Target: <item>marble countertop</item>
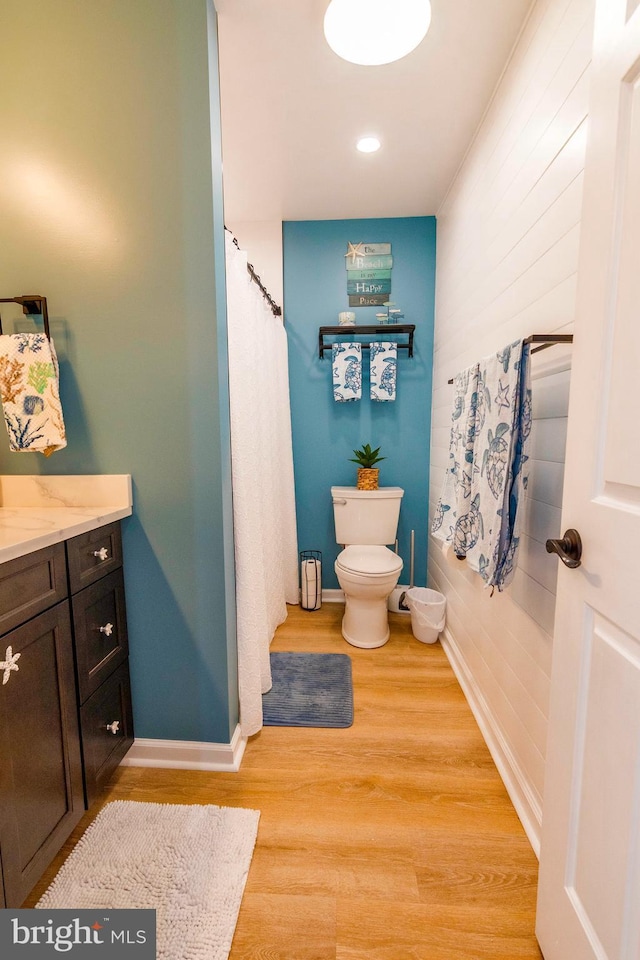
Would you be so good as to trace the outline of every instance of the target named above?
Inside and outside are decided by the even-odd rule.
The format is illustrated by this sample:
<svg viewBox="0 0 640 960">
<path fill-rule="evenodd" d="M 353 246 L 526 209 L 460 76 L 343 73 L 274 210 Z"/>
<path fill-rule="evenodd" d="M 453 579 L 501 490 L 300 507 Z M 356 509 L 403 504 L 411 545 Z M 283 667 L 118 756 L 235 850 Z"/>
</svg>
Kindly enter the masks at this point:
<svg viewBox="0 0 640 960">
<path fill-rule="evenodd" d="M 11 560 L 131 515 L 132 511 L 132 485 L 130 475 L 60 476 L 6 476 L 0 476 L 0 562 Z"/>
</svg>

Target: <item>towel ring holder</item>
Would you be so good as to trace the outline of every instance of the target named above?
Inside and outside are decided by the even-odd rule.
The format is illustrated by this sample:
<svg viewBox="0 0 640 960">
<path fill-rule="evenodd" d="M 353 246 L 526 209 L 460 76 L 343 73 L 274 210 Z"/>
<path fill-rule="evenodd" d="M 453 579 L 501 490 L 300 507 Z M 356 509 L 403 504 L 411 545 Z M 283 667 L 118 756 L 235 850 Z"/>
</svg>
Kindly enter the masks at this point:
<svg viewBox="0 0 640 960">
<path fill-rule="evenodd" d="M 43 319 L 44 331 L 50 341 L 50 334 L 47 302 L 46 297 L 38 295 L 24 295 L 19 297 L 9 298 L 0 298 L 0 303 L 16 303 L 21 305 L 25 315 L 30 316 L 37 316 L 41 315 Z M 2 334 L 2 322 L 0 316 L 0 334 Z"/>
</svg>

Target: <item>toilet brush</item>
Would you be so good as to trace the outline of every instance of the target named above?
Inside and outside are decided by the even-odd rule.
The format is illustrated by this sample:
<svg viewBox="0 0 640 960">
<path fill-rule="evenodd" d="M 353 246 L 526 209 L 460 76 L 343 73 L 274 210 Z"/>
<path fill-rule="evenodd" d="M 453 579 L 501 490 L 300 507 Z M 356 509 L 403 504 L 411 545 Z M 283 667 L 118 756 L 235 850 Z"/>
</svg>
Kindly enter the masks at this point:
<svg viewBox="0 0 640 960">
<path fill-rule="evenodd" d="M 414 584 L 414 558 L 415 536 L 414 530 L 411 530 L 410 541 L 410 582 L 409 589 L 413 588 Z M 403 591 L 400 596 L 398 604 L 400 610 L 402 611 L 409 612 L 409 607 L 406 601 L 406 591 Z"/>
<path fill-rule="evenodd" d="M 392 592 L 388 600 L 388 608 L 391 612 L 400 613 L 410 613 L 409 607 L 406 603 L 405 598 L 407 589 L 407 585 L 397 585 Z M 414 530 L 411 531 L 410 552 L 410 587 L 414 585 Z M 398 542 L 396 539 L 395 552 L 398 553 Z"/>
</svg>

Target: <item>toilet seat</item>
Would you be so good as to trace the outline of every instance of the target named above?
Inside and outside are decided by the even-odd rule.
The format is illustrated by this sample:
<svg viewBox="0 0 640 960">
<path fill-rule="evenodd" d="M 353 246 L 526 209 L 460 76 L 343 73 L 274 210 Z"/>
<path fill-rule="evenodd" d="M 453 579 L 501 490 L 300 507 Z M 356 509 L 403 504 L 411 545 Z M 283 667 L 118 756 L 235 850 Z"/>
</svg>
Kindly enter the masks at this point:
<svg viewBox="0 0 640 960">
<path fill-rule="evenodd" d="M 348 545 L 338 556 L 336 560 L 336 567 L 348 574 L 354 574 L 360 577 L 375 579 L 399 574 L 403 565 L 402 559 L 395 553 L 382 545 Z"/>
</svg>

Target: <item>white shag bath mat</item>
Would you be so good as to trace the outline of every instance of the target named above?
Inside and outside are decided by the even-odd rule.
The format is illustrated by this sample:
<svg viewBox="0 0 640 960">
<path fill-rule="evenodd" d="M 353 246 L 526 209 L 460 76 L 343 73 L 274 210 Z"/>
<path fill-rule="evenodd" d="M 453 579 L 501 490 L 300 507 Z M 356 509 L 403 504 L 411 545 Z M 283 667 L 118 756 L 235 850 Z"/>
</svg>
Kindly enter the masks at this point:
<svg viewBox="0 0 640 960">
<path fill-rule="evenodd" d="M 228 956 L 256 839 L 259 811 L 210 805 L 184 805 L 115 801 L 106 805 L 82 837 L 37 905 L 46 909 L 123 908 L 156 909 L 158 960 L 225 960 Z"/>
</svg>

